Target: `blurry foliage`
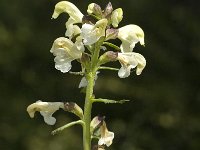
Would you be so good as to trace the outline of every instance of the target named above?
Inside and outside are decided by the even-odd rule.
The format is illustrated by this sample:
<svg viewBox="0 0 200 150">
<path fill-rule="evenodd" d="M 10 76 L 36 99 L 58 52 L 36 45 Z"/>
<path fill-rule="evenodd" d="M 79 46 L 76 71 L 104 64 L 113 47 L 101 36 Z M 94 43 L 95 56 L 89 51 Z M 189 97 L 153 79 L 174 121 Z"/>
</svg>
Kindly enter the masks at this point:
<svg viewBox="0 0 200 150">
<path fill-rule="evenodd" d="M 133 73 L 128 79 L 119 79 L 116 72 L 102 71 L 100 75 L 95 88 L 95 92 L 98 97 L 102 97 L 120 99 L 131 99 L 131 102 L 121 105 L 115 105 L 111 106 L 102 104 L 96 104 L 93 109 L 93 115 L 101 114 L 106 116 L 106 120 L 110 130 L 115 132 L 115 141 L 109 150 L 196 150 L 200 149 L 200 112 L 199 108 L 200 104 L 200 21 L 199 1 L 173 0 L 130 0 L 116 1 L 112 1 L 114 8 L 120 7 L 124 10 L 124 18 L 120 26 L 130 23 L 136 24 L 142 27 L 145 33 L 146 48 L 136 45 L 135 51 L 144 55 L 147 61 L 147 66 L 141 76 L 137 76 Z M 12 1 L 0 0 L 0 12 L 1 16 L 0 23 L 0 100 L 1 119 L 0 128 L 0 149 L 5 150 L 52 150 L 81 149 L 82 142 L 81 137 L 82 135 L 80 127 L 76 126 L 66 130 L 61 134 L 54 136 L 50 135 L 50 132 L 57 127 L 76 119 L 73 115 L 61 111 L 55 114 L 57 119 L 56 127 L 47 126 L 43 121 L 41 115 L 37 115 L 35 120 L 30 119 L 26 111 L 28 104 L 32 103 L 39 99 L 46 101 L 75 101 L 83 107 L 83 95 L 79 93 L 78 85 L 81 78 L 68 74 L 63 74 L 54 68 L 53 56 L 49 51 L 55 38 L 64 36 L 65 28 L 64 24 L 66 20 L 67 15 L 63 14 L 55 21 L 50 19 L 55 5 L 58 0 L 54 1 L 43 0 L 37 1 L 28 1 L 24 0 Z M 100 3 L 102 7 L 108 2 L 90 1 L 85 0 L 79 1 L 72 1 L 84 14 L 88 4 L 92 2 Z M 78 64 L 74 63 L 73 70 L 75 71 L 80 69 Z"/>
</svg>

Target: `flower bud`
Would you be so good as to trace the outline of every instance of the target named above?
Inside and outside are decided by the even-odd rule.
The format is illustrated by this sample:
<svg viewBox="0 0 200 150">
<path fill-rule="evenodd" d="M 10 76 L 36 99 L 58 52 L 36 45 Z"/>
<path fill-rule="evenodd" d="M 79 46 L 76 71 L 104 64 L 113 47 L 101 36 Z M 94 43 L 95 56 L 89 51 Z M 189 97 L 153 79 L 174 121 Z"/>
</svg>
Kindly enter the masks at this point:
<svg viewBox="0 0 200 150">
<path fill-rule="evenodd" d="M 110 28 L 112 29 L 107 29 L 106 32 L 106 40 L 115 39 L 117 38 L 119 30 L 118 29 Z"/>
<path fill-rule="evenodd" d="M 116 52 L 110 51 L 105 52 L 103 55 L 100 56 L 99 61 L 100 66 L 101 65 L 112 61 L 116 61 L 118 56 L 118 53 Z"/>
<path fill-rule="evenodd" d="M 102 11 L 101 8 L 98 4 L 94 3 L 92 3 L 88 5 L 88 9 L 87 10 L 88 14 L 93 14 L 99 17 L 103 16 L 102 15 Z"/>
<path fill-rule="evenodd" d="M 72 102 L 66 102 L 64 105 L 64 110 L 69 112 L 73 113 L 82 119 L 83 117 L 83 111 L 76 103 Z"/>
<path fill-rule="evenodd" d="M 93 118 L 90 124 L 90 131 L 92 135 L 95 133 L 93 133 L 96 129 L 101 128 L 99 127 L 103 124 L 103 120 L 105 119 L 104 115 L 103 117 L 97 116 Z"/>
<path fill-rule="evenodd" d="M 81 64 L 85 67 L 83 68 L 89 68 L 90 66 L 90 58 L 88 54 L 84 53 L 83 53 L 81 58 L 80 60 Z"/>
<path fill-rule="evenodd" d="M 106 18 L 108 18 L 111 14 L 113 10 L 113 8 L 111 2 L 109 2 L 105 8 L 104 11 L 103 16 Z"/>
<path fill-rule="evenodd" d="M 119 21 L 120 23 L 123 17 L 123 12 L 121 8 L 119 8 L 113 11 L 111 16 L 111 20 L 113 27 L 118 27 Z"/>
</svg>

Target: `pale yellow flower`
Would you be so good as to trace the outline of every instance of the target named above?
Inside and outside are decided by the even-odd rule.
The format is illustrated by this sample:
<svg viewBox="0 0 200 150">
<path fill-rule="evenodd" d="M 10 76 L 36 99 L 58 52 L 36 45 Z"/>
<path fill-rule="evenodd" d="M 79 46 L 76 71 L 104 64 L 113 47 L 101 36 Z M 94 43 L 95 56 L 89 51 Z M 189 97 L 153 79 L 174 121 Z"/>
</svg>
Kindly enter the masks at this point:
<svg viewBox="0 0 200 150">
<path fill-rule="evenodd" d="M 105 36 L 105 30 L 108 22 L 107 19 L 102 19 L 98 21 L 97 21 L 95 25 L 85 23 L 85 25 L 84 23 L 81 30 L 81 32 L 82 30 L 81 35 L 83 38 L 83 42 L 85 45 L 89 45 L 93 44 L 99 40 L 101 38 L 99 37 Z"/>
<path fill-rule="evenodd" d="M 45 123 L 47 123 L 49 125 L 54 125 L 56 121 L 56 120 L 52 115 L 53 113 L 61 108 L 63 109 L 64 107 L 64 103 L 60 102 L 46 102 L 38 101 L 32 104 L 27 107 L 27 111 L 29 114 L 31 118 L 33 118 L 36 111 L 39 111 L 40 113 L 44 118 Z"/>
<path fill-rule="evenodd" d="M 72 61 L 76 59 L 77 59 L 81 58 L 82 54 L 82 51 L 84 48 L 83 44 L 81 44 L 81 41 L 76 41 L 78 42 L 74 43 L 70 40 L 69 39 L 64 37 L 60 37 L 55 40 L 52 47 L 50 51 L 55 57 L 54 62 L 55 60 L 55 67 L 58 71 L 59 70 L 64 73 L 68 72 L 71 68 L 72 67 L 71 62 Z"/>
<path fill-rule="evenodd" d="M 54 12 L 52 16 L 53 19 L 56 19 L 61 13 L 65 12 L 65 13 L 69 14 L 70 17 L 66 23 L 66 29 L 67 27 L 66 36 L 68 36 L 70 39 L 74 33 L 75 35 L 75 32 L 78 32 L 76 31 L 81 29 L 77 26 L 73 24 L 80 23 L 82 22 L 83 15 L 84 16 L 80 11 L 73 3 L 66 1 L 60 1 L 62 2 L 58 2 L 55 6 Z"/>
<path fill-rule="evenodd" d="M 106 124 L 104 120 L 103 123 L 101 127 L 100 128 L 101 136 L 98 142 L 98 145 L 106 145 L 108 147 L 111 145 L 114 138 L 114 133 L 109 131 L 108 130 L 106 126 Z"/>
<path fill-rule="evenodd" d="M 141 45 L 144 45 L 144 33 L 143 31 L 139 26 L 131 24 L 132 25 L 127 25 L 123 27 L 119 28 L 118 38 L 122 41 L 122 43 L 120 47 L 122 52 L 132 52 L 134 47 L 135 47 L 136 42 L 137 44 L 139 41 Z"/>
<path fill-rule="evenodd" d="M 129 76 L 132 68 L 136 68 L 136 74 L 139 75 L 140 75 L 142 71 L 146 65 L 146 61 L 144 57 L 140 54 L 138 53 L 130 52 L 128 53 L 118 53 L 118 58 L 117 58 L 121 64 L 121 67 L 119 71 L 118 72 L 118 76 L 121 78 L 125 78 Z"/>
</svg>

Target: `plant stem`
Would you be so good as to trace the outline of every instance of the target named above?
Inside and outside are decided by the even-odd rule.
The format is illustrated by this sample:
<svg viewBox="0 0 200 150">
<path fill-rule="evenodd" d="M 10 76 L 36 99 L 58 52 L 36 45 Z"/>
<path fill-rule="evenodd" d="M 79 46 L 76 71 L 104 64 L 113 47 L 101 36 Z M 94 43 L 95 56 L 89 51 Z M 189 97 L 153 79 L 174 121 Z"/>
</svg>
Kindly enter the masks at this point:
<svg viewBox="0 0 200 150">
<path fill-rule="evenodd" d="M 94 51 L 91 57 L 91 62 L 90 66 L 91 68 L 86 71 L 86 78 L 88 82 L 87 88 L 86 89 L 86 93 L 84 109 L 84 120 L 85 126 L 83 126 L 83 146 L 84 150 L 91 150 L 91 135 L 90 130 L 91 114 L 92 106 L 93 92 L 94 82 L 97 70 L 97 65 L 99 56 L 100 46 L 97 41 L 97 43 L 95 45 Z"/>
<path fill-rule="evenodd" d="M 91 72 L 90 71 L 87 75 L 88 83 L 86 91 L 85 103 L 84 110 L 84 118 L 85 126 L 83 128 L 83 144 L 84 150 L 91 150 L 91 137 L 90 128 L 91 116 L 92 104 L 92 100 L 93 90 L 95 74 L 94 74 Z"/>
</svg>

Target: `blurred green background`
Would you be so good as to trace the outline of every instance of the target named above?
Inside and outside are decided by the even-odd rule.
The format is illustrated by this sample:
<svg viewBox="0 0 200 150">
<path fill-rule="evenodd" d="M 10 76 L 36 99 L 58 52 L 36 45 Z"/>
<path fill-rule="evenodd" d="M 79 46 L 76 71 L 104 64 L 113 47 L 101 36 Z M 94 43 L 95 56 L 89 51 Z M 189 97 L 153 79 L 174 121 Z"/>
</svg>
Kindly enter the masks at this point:
<svg viewBox="0 0 200 150">
<path fill-rule="evenodd" d="M 142 74 L 138 77 L 133 72 L 130 77 L 125 79 L 121 79 L 117 76 L 117 72 L 102 71 L 99 76 L 95 89 L 95 93 L 97 97 L 116 99 L 131 99 L 131 102 L 121 105 L 113 105 L 95 104 L 93 108 L 93 116 L 100 114 L 106 116 L 107 125 L 110 130 L 115 132 L 115 138 L 110 150 L 200 150 L 200 31 L 200 16 L 198 0 L 112 0 L 113 8 L 122 7 L 124 12 L 124 18 L 120 25 L 133 24 L 139 25 L 145 31 L 145 48 L 137 44 L 134 51 L 138 52 L 145 56 L 147 61 L 147 65 Z M 42 117 L 37 113 L 35 119 L 30 119 L 26 111 L 27 106 L 39 99 L 45 101 L 74 101 L 83 106 L 84 95 L 80 93 L 78 87 L 81 77 L 61 73 L 54 68 L 53 56 L 49 51 L 53 42 L 56 38 L 64 35 L 65 29 L 64 23 L 68 17 L 65 13 L 56 20 L 51 20 L 54 6 L 59 0 L 34 0 L 30 1 L 22 0 L 13 1 L 1 0 L 0 5 L 0 109 L 0 150 L 78 150 L 82 149 L 82 132 L 80 126 L 75 126 L 57 135 L 53 136 L 49 133 L 54 129 L 76 119 L 73 115 L 60 110 L 55 113 L 57 120 L 56 126 L 49 126 L 45 124 Z M 87 5 L 92 2 L 99 3 L 103 8 L 109 1 L 92 1 L 86 0 L 76 1 L 72 1 L 84 13 L 86 13 Z M 80 68 L 78 63 L 73 62 L 73 71 L 78 71 Z M 120 40 L 117 44 L 120 45 Z"/>
</svg>

